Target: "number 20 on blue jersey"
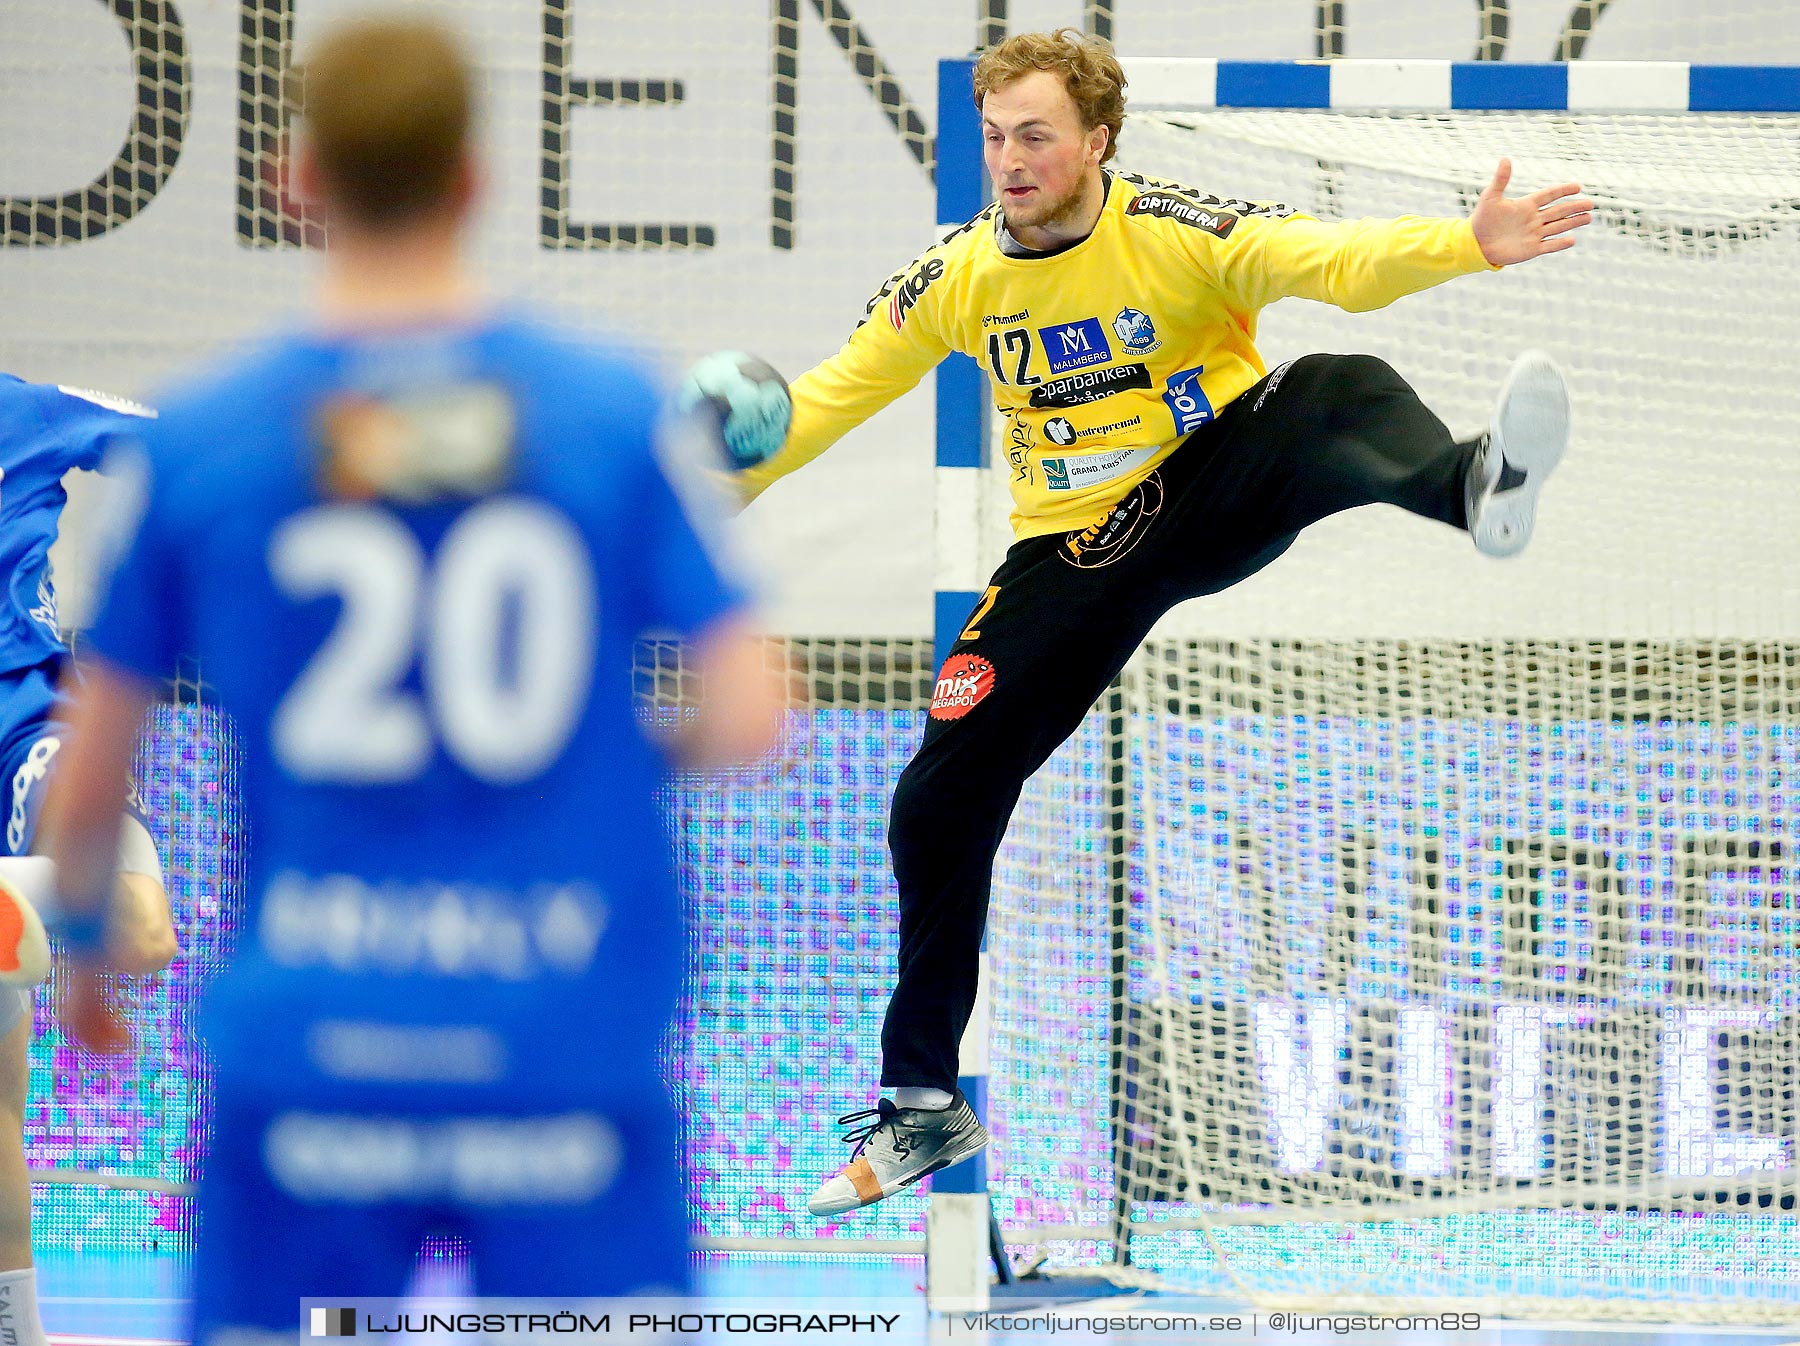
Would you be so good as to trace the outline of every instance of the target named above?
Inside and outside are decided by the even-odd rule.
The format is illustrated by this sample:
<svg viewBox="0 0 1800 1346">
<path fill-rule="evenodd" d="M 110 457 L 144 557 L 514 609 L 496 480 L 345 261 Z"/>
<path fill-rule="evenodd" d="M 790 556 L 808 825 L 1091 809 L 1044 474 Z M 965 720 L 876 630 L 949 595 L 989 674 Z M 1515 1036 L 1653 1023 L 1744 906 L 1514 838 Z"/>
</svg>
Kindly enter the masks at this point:
<svg viewBox="0 0 1800 1346">
<path fill-rule="evenodd" d="M 537 500 L 509 496 L 486 499 L 463 512 L 431 553 L 401 520 L 379 506 L 335 503 L 310 508 L 285 520 L 269 539 L 268 564 L 277 588 L 297 603 L 335 595 L 343 605 L 335 626 L 278 704 L 272 727 L 273 751 L 282 769 L 298 780 L 375 785 L 407 782 L 425 773 L 438 747 L 469 774 L 492 785 L 509 785 L 536 778 L 560 757 L 581 720 L 591 686 L 598 628 L 596 576 L 587 545 L 567 515 Z M 419 691 L 403 685 L 416 661 L 422 674 Z"/>
</svg>

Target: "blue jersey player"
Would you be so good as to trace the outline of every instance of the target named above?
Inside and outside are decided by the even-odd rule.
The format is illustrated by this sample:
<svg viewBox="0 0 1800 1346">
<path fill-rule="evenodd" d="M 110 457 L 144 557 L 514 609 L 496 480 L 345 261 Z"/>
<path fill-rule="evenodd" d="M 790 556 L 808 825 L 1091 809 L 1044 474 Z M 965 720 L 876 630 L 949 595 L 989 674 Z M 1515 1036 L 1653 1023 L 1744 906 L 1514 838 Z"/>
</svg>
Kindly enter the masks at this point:
<svg viewBox="0 0 1800 1346">
<path fill-rule="evenodd" d="M 0 376 L 0 573 L 6 580 L 0 599 L 0 788 L 4 789 L 5 838 L 0 848 L 0 1338 L 19 1346 L 43 1346 L 30 1239 L 30 1185 L 22 1141 L 32 1023 L 31 987 L 48 971 L 48 953 L 33 902 L 50 887 L 49 861 L 32 856 L 44 794 L 66 736 L 60 717 L 59 687 L 70 657 L 62 638 L 49 560 L 66 497 L 62 478 L 73 469 L 97 469 L 110 441 L 134 430 L 148 410 L 106 395 Z M 163 968 L 177 952 L 158 854 L 133 800 L 121 830 L 108 953 L 109 963 L 122 970 L 146 974 Z"/>
<path fill-rule="evenodd" d="M 111 439 L 134 430 L 149 411 L 126 400 L 0 375 L 0 574 L 5 574 L 5 598 L 0 600 L 0 786 L 4 786 L 5 840 L 0 843 L 0 1337 L 19 1346 L 44 1346 L 31 1248 L 31 1185 L 22 1144 L 32 1023 L 30 987 L 49 972 L 49 954 L 34 906 L 50 888 L 50 861 L 34 857 L 42 799 L 65 740 L 58 689 L 68 665 L 50 573 L 50 550 L 67 500 L 62 479 L 69 470 L 97 468 Z M 157 852 L 135 801 L 129 801 L 119 833 L 107 960 L 125 972 L 156 972 L 176 956 L 176 942 Z"/>
<path fill-rule="evenodd" d="M 697 765 L 744 758 L 767 746 L 777 707 L 738 589 L 717 562 L 697 479 L 662 421 L 660 392 L 632 359 L 565 340 L 482 297 L 459 252 L 477 192 L 466 136 L 471 74 L 455 43 L 431 23 L 393 18 L 334 29 L 308 62 L 301 188 L 326 211 L 330 233 L 318 318 L 164 400 L 120 474 L 142 484 L 140 505 L 94 631 L 74 749 L 49 804 L 70 943 L 90 947 L 98 934 L 80 847 L 109 825 L 127 727 L 177 655 L 190 654 L 244 736 L 243 788 L 252 831 L 246 939 L 211 993 L 204 1020 L 217 1071 L 216 1142 L 201 1185 L 195 1341 L 294 1329 L 300 1297 L 398 1295 L 424 1235 L 450 1231 L 468 1240 L 480 1293 L 513 1296 L 679 1291 L 686 1282 L 687 1218 L 673 1112 L 655 1067 L 682 976 L 684 940 L 669 845 L 653 796 L 665 763 L 633 709 L 633 643 L 648 630 L 690 639 L 709 695 L 679 747 Z M 88 976 L 65 1010 L 82 1031 L 105 1019 Z"/>
</svg>

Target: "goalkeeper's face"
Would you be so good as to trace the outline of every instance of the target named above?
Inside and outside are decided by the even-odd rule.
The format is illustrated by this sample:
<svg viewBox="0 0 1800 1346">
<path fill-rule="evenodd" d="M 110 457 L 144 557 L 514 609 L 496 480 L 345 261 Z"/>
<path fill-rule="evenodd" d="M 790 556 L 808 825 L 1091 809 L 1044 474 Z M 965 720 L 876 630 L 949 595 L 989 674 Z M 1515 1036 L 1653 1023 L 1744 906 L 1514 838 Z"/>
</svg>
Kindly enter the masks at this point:
<svg viewBox="0 0 1800 1346">
<path fill-rule="evenodd" d="M 1065 226 L 1091 226 L 1083 207 L 1098 204 L 1101 181 L 1099 165 L 1109 134 L 1104 126 L 1086 130 L 1075 102 L 1056 73 L 1035 71 L 987 93 L 982 109 L 985 162 L 1009 230 L 1030 247 L 1020 231 L 1044 230 L 1062 236 Z"/>
</svg>

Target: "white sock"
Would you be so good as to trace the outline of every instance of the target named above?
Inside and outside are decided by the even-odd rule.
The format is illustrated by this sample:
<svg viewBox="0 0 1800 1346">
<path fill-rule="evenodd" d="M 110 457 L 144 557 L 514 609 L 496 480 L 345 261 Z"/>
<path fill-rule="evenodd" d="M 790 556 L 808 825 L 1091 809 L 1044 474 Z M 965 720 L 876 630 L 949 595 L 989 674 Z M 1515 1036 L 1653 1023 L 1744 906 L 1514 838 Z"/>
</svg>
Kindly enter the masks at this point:
<svg viewBox="0 0 1800 1346">
<path fill-rule="evenodd" d="M 27 1267 L 19 1270 L 0 1271 L 0 1339 L 21 1346 L 49 1346 L 39 1315 L 35 1267 Z"/>
<path fill-rule="evenodd" d="M 919 1087 L 899 1087 L 894 1090 L 894 1102 L 900 1109 L 915 1108 L 930 1110 L 944 1110 L 951 1105 L 954 1095 L 950 1092 L 935 1088 Z"/>
</svg>

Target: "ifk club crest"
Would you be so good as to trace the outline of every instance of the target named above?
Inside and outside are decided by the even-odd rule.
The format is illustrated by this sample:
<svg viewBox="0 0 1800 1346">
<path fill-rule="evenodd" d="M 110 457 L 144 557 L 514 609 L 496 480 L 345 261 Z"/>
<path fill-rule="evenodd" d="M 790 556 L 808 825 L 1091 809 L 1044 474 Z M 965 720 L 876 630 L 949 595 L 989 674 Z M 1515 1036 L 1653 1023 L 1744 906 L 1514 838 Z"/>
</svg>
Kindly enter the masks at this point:
<svg viewBox="0 0 1800 1346">
<path fill-rule="evenodd" d="M 1158 348 L 1161 343 L 1157 336 L 1152 319 L 1146 313 L 1131 307 L 1124 307 L 1113 321 L 1112 326 L 1124 350 L 1132 354 L 1145 354 Z"/>
</svg>

